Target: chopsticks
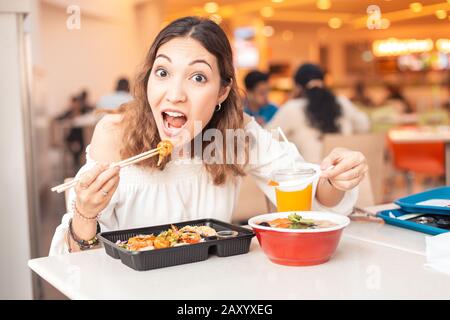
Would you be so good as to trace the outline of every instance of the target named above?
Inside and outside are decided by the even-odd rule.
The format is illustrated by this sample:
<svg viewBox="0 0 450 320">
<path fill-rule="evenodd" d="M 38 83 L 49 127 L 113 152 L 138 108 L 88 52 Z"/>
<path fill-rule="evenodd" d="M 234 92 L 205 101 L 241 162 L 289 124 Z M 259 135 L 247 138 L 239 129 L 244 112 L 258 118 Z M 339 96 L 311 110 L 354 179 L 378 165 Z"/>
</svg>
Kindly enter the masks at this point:
<svg viewBox="0 0 450 320">
<path fill-rule="evenodd" d="M 119 162 L 113 163 L 110 165 L 110 169 L 111 168 L 119 166 L 121 168 L 125 167 L 129 165 L 134 164 L 141 161 L 152 157 L 159 154 L 161 147 L 156 148 L 137 155 L 121 161 Z"/>
<path fill-rule="evenodd" d="M 383 219 L 377 216 L 376 214 L 362 208 L 357 207 L 355 206 L 353 211 L 349 216 L 349 217 L 352 221 L 369 222 L 373 222 L 383 224 L 385 223 Z"/>
<path fill-rule="evenodd" d="M 159 155 L 160 151 L 163 147 L 160 147 L 153 149 L 137 155 L 115 163 L 110 164 L 109 168 L 119 167 L 122 168 L 139 162 L 145 160 L 154 156 Z M 66 183 L 61 184 L 52 188 L 51 187 L 51 191 L 55 191 L 59 193 L 63 192 L 68 189 L 75 186 L 79 181 L 81 179 L 77 178 L 76 178 Z"/>
</svg>

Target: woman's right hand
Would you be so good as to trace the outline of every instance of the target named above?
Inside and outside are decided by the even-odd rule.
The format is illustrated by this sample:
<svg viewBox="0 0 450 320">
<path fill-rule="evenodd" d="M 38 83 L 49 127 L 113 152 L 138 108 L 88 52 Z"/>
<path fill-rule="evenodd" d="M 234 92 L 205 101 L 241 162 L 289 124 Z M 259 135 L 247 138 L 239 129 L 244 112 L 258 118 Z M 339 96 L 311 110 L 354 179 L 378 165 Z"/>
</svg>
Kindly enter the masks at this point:
<svg viewBox="0 0 450 320">
<path fill-rule="evenodd" d="M 75 186 L 76 198 L 76 207 L 79 213 L 88 218 L 94 218 L 107 206 L 119 184 L 119 177 L 120 167 L 109 168 L 109 164 L 97 164 L 95 167 L 81 175 L 80 180 Z"/>
</svg>

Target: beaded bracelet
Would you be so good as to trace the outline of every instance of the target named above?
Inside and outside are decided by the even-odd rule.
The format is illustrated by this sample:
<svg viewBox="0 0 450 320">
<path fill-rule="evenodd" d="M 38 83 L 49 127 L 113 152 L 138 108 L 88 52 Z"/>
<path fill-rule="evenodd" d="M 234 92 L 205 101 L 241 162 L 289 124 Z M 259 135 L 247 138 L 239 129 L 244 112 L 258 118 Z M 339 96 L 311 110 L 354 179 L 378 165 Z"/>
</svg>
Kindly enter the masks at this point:
<svg viewBox="0 0 450 320">
<path fill-rule="evenodd" d="M 76 204 L 76 199 L 74 199 L 71 204 L 72 212 L 78 216 L 83 220 L 85 221 L 89 221 L 98 220 L 99 216 L 100 218 L 100 213 L 97 215 L 93 217 L 88 217 L 84 215 L 77 209 Z"/>
<path fill-rule="evenodd" d="M 84 240 L 79 238 L 74 234 L 72 226 L 72 219 L 70 219 L 69 222 L 69 234 L 72 239 L 76 242 L 80 249 L 81 250 L 85 250 L 90 249 L 96 246 L 99 242 L 99 241 L 96 235 L 90 240 Z M 101 229 L 99 224 L 97 221 L 97 227 L 96 234 L 100 233 Z"/>
</svg>

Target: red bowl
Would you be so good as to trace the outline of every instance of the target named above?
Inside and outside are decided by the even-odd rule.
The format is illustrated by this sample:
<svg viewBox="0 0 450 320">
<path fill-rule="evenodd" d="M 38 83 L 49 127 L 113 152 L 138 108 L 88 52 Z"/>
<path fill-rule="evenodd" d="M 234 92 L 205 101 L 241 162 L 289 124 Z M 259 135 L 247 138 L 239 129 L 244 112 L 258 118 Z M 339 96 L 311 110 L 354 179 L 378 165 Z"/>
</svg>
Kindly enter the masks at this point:
<svg viewBox="0 0 450 320">
<path fill-rule="evenodd" d="M 331 258 L 339 243 L 343 230 L 350 222 L 349 218 L 342 215 L 326 212 L 317 212 L 309 211 L 307 212 L 283 212 L 266 214 L 257 216 L 250 219 L 248 223 L 254 231 L 261 247 L 266 256 L 273 262 L 279 264 L 293 266 L 307 266 L 321 264 L 326 262 Z M 290 229 L 266 227 L 257 225 L 262 222 L 267 222 L 279 218 L 287 218 L 290 213 L 296 213 L 305 218 L 319 220 L 327 220 L 338 225 L 329 228 L 311 229 Z"/>
</svg>

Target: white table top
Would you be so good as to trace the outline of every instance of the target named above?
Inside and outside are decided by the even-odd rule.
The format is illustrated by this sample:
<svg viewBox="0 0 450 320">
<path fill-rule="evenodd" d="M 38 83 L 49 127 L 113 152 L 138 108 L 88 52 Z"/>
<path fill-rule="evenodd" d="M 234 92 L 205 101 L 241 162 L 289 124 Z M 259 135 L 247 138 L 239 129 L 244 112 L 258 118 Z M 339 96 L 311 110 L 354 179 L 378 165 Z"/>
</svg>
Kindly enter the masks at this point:
<svg viewBox="0 0 450 320">
<path fill-rule="evenodd" d="M 104 249 L 100 249 L 58 256 L 35 259 L 29 261 L 30 268 L 71 299 L 333 299 L 392 299 L 396 298 L 417 299 L 431 299 L 450 298 L 450 277 L 424 267 L 425 259 L 423 255 L 425 235 L 415 232 L 389 226 L 371 223 L 353 222 L 345 231 L 337 252 L 329 262 L 319 266 L 303 267 L 287 267 L 272 263 L 265 256 L 254 237 L 249 254 L 220 258 L 212 255 L 205 261 L 166 268 L 139 272 L 131 269 L 114 259 L 106 255 Z"/>
<path fill-rule="evenodd" d="M 346 235 L 354 239 L 374 243 L 401 250 L 421 255 L 425 255 L 425 239 L 426 235 L 422 233 L 386 224 L 382 224 L 365 222 L 359 222 L 357 223 L 351 223 L 346 229 Z M 400 208 L 394 204 L 386 204 L 365 208 L 365 210 L 375 213 L 384 210 Z"/>
</svg>

